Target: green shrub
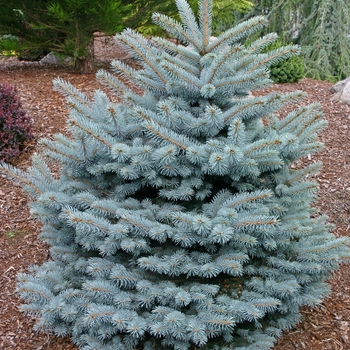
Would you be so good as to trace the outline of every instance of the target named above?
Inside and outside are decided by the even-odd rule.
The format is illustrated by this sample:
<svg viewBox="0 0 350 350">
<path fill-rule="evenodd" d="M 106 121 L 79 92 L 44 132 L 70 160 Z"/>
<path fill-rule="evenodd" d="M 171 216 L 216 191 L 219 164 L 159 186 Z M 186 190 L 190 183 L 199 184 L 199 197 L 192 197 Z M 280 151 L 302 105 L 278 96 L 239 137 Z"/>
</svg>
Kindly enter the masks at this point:
<svg viewBox="0 0 350 350">
<path fill-rule="evenodd" d="M 2 35 L 4 36 L 0 36 L 0 56 L 16 56 L 20 48 L 20 44 L 18 39 L 16 36 L 10 35 Z"/>
<path fill-rule="evenodd" d="M 288 83 L 297 82 L 304 77 L 304 59 L 300 56 L 294 56 L 290 57 L 281 61 L 270 66 L 271 74 L 271 79 L 276 83 Z M 283 47 L 283 45 L 280 41 L 276 41 L 267 47 L 266 51 Z"/>
</svg>

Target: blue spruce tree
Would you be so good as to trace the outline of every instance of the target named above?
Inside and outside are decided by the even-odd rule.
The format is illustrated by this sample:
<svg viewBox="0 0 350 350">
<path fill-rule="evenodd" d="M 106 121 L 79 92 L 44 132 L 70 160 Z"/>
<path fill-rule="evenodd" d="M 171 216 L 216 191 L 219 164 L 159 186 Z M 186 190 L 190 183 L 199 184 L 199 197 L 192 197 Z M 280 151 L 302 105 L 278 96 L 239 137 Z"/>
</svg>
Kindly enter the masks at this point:
<svg viewBox="0 0 350 350">
<path fill-rule="evenodd" d="M 51 246 L 51 260 L 18 276 L 18 291 L 25 301 L 22 310 L 38 318 L 36 330 L 51 330 L 59 336 L 68 335 L 82 349 L 120 350 L 143 349 L 233 349 L 237 350 L 270 349 L 283 330 L 293 327 L 300 319 L 299 307 L 316 305 L 330 292 L 326 280 L 342 260 L 349 257 L 348 240 L 335 238 L 325 217 L 316 215 L 310 204 L 315 199 L 317 184 L 307 179 L 321 168 L 319 162 L 298 169 L 292 164 L 305 155 L 318 151 L 322 146 L 317 140 L 317 133 L 326 125 L 317 104 L 295 108 L 283 118 L 278 117 L 278 110 L 303 98 L 303 92 L 271 93 L 265 96 L 253 96 L 249 93 L 270 84 L 268 66 L 296 53 L 298 49 L 292 45 L 262 54 L 263 49 L 277 38 L 272 33 L 245 45 L 248 35 L 259 32 L 266 23 L 263 17 L 252 18 L 214 38 L 211 34 L 211 0 L 199 0 L 198 21 L 185 0 L 176 0 L 182 23 L 156 12 L 152 20 L 181 43 L 177 45 L 162 38 L 147 39 L 129 28 L 115 38 L 139 63 L 141 69 L 134 69 L 118 60 L 112 63 L 115 76 L 105 71 L 98 72 L 97 77 L 120 95 L 120 103 L 112 103 L 103 91 L 95 91 L 93 102 L 71 85 L 59 79 L 53 83 L 67 97 L 70 114 L 68 122 L 70 135 L 56 134 L 53 139 L 41 139 L 42 154 L 33 156 L 31 168 L 24 172 L 5 164 L 0 168 L 3 174 L 19 181 L 32 199 L 31 214 L 43 223 L 41 238 Z M 60 177 L 51 176 L 50 161 L 60 164 Z"/>
</svg>

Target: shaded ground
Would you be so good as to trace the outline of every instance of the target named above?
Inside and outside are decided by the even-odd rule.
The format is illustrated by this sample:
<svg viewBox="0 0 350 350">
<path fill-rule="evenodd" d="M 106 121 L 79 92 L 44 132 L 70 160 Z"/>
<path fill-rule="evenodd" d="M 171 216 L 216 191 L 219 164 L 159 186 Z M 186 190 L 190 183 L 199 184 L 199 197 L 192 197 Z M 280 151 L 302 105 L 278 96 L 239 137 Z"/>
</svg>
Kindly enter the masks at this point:
<svg viewBox="0 0 350 350">
<path fill-rule="evenodd" d="M 48 247 L 36 240 L 41 226 L 31 219 L 27 207 L 28 201 L 19 188 L 0 177 L 0 349 L 13 350 L 68 350 L 76 349 L 68 339 L 57 338 L 49 334 L 37 334 L 32 328 L 35 322 L 22 314 L 17 309 L 21 302 L 15 292 L 15 279 L 18 272 L 25 271 L 31 264 L 40 264 L 49 258 Z M 321 138 L 326 147 L 320 154 L 312 157 L 311 161 L 322 160 L 324 164 L 323 171 L 315 177 L 319 183 L 319 199 L 315 206 L 319 211 L 328 215 L 330 221 L 336 225 L 334 233 L 339 236 L 350 235 L 350 106 L 331 101 L 330 83 L 305 79 L 298 83 L 274 86 L 261 92 L 273 90 L 286 91 L 303 90 L 308 93 L 305 103 L 320 102 L 330 126 L 322 133 Z M 59 77 L 70 82 L 76 87 L 89 95 L 96 89 L 104 89 L 96 81 L 93 74 L 73 74 L 68 68 L 50 67 L 43 67 L 37 64 L 19 64 L 14 60 L 5 62 L 0 60 L 0 83 L 4 82 L 17 86 L 24 108 L 34 121 L 34 132 L 36 139 L 64 130 L 67 111 L 64 105 L 64 99 L 52 89 L 52 79 Z M 294 329 L 285 333 L 276 346 L 276 350 L 306 349 L 311 350 L 350 350 L 349 332 L 350 320 L 350 266 L 342 266 L 334 275 L 331 281 L 333 293 L 318 309 L 303 309 L 303 321 Z M 99 60 L 109 61 L 116 54 L 121 56 L 121 52 L 111 45 L 107 47 L 99 45 L 97 51 Z M 14 163 L 24 169 L 30 165 L 30 155 L 38 148 L 34 142 L 26 150 Z"/>
</svg>

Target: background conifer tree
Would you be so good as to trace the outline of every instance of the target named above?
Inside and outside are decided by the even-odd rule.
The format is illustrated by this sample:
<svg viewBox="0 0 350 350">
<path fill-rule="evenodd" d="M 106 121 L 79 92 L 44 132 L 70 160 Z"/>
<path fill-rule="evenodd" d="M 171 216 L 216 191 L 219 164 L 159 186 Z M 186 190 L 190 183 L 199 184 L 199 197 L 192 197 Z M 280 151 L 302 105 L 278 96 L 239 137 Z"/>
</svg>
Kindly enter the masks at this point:
<svg viewBox="0 0 350 350">
<path fill-rule="evenodd" d="M 302 47 L 302 54 L 305 58 L 306 75 L 311 78 L 324 80 L 337 81 L 348 77 L 350 69 L 350 40 L 349 35 L 350 13 L 349 2 L 342 0 L 336 0 L 332 1 L 324 0 L 305 0 L 301 1 L 297 0 L 284 1 L 278 0 L 254 0 L 254 6 L 250 12 L 243 17 L 247 18 L 257 15 L 263 14 L 267 16 L 269 24 L 265 31 L 272 31 L 277 32 L 284 42 L 288 42 L 292 41 Z"/>
<path fill-rule="evenodd" d="M 326 280 L 342 259 L 350 255 L 345 238 L 335 238 L 325 217 L 316 215 L 311 206 L 318 185 L 308 179 L 321 168 L 319 162 L 296 170 L 292 165 L 296 160 L 321 148 L 316 134 L 326 125 L 318 105 L 314 104 L 297 108 L 280 120 L 276 115 L 281 108 L 302 98 L 303 92 L 275 93 L 247 98 L 249 93 L 271 83 L 267 66 L 298 52 L 294 45 L 261 53 L 277 36 L 269 34 L 244 47 L 246 37 L 259 31 L 267 22 L 263 17 L 256 17 L 224 32 L 215 39 L 211 34 L 211 0 L 200 0 L 198 21 L 185 0 L 176 0 L 182 23 L 156 12 L 152 20 L 183 44 L 178 46 L 162 38 L 147 39 L 129 28 L 115 38 L 139 61 L 141 67 L 138 71 L 117 60 L 112 65 L 116 76 L 104 71 L 98 72 L 97 77 L 120 95 L 120 103 L 112 103 L 103 91 L 96 91 L 93 102 L 71 85 L 57 78 L 55 88 L 67 96 L 70 115 L 68 122 L 70 137 L 57 133 L 53 139 L 41 139 L 42 155 L 34 155 L 32 167 L 25 172 L 2 163 L 2 173 L 19 181 L 32 198 L 31 213 L 43 223 L 41 238 L 50 244 L 52 260 L 19 275 L 18 291 L 26 302 L 21 309 L 38 318 L 36 330 L 53 330 L 57 335 L 69 335 L 81 349 L 121 350 L 142 349 L 270 349 L 282 331 L 294 326 L 300 319 L 299 310 L 302 305 L 317 305 L 330 291 Z M 60 177 L 52 176 L 49 167 L 50 160 L 60 165 Z M 137 94 L 129 87 L 130 83 L 143 90 Z"/>
<path fill-rule="evenodd" d="M 101 1 L 91 0 L 34 0 L 28 1 L 16 0 L 8 1 L 0 0 L 1 9 L 0 18 L 0 35 L 13 35 L 18 40 L 5 40 L 9 50 L 12 46 L 15 54 L 28 59 L 36 59 L 39 55 L 52 51 L 58 54 L 71 57 L 74 69 L 79 72 L 92 72 L 94 60 L 94 33 L 101 32 L 107 35 L 113 35 L 124 28 L 123 23 L 123 18 L 126 12 L 130 9 L 131 5 L 121 5 L 121 0 L 105 0 Z M 2 39 L 0 45 L 0 51 L 2 48 Z"/>
<path fill-rule="evenodd" d="M 152 21 L 152 14 L 155 12 L 165 13 L 169 16 L 177 20 L 180 20 L 175 2 L 171 1 L 160 2 L 157 0 L 139 0 L 133 1 L 133 5 L 125 19 L 124 23 L 126 27 L 129 27 L 145 35 L 158 35 L 162 36 L 166 33 Z M 252 9 L 253 3 L 248 0 L 221 0 L 213 2 L 213 21 L 212 26 L 215 33 L 219 31 L 220 32 L 232 27 L 237 13 L 242 14 L 247 12 Z M 188 4 L 190 5 L 193 12 L 197 14 L 198 8 L 198 0 L 187 0 Z M 131 1 L 128 0 L 122 0 L 122 3 L 127 6 Z"/>
</svg>

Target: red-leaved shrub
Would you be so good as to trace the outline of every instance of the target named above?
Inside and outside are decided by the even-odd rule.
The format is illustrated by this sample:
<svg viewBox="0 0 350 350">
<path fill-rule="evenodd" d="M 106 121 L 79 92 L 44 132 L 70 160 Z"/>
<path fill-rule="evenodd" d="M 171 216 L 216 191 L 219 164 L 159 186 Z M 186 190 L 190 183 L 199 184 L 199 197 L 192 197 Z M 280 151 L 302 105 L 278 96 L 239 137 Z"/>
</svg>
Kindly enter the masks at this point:
<svg viewBox="0 0 350 350">
<path fill-rule="evenodd" d="M 8 160 L 9 158 L 17 156 L 20 152 L 24 145 L 25 141 L 33 138 L 32 129 L 32 121 L 22 108 L 18 95 L 17 88 L 5 84 L 0 84 L 0 161 Z"/>
</svg>

